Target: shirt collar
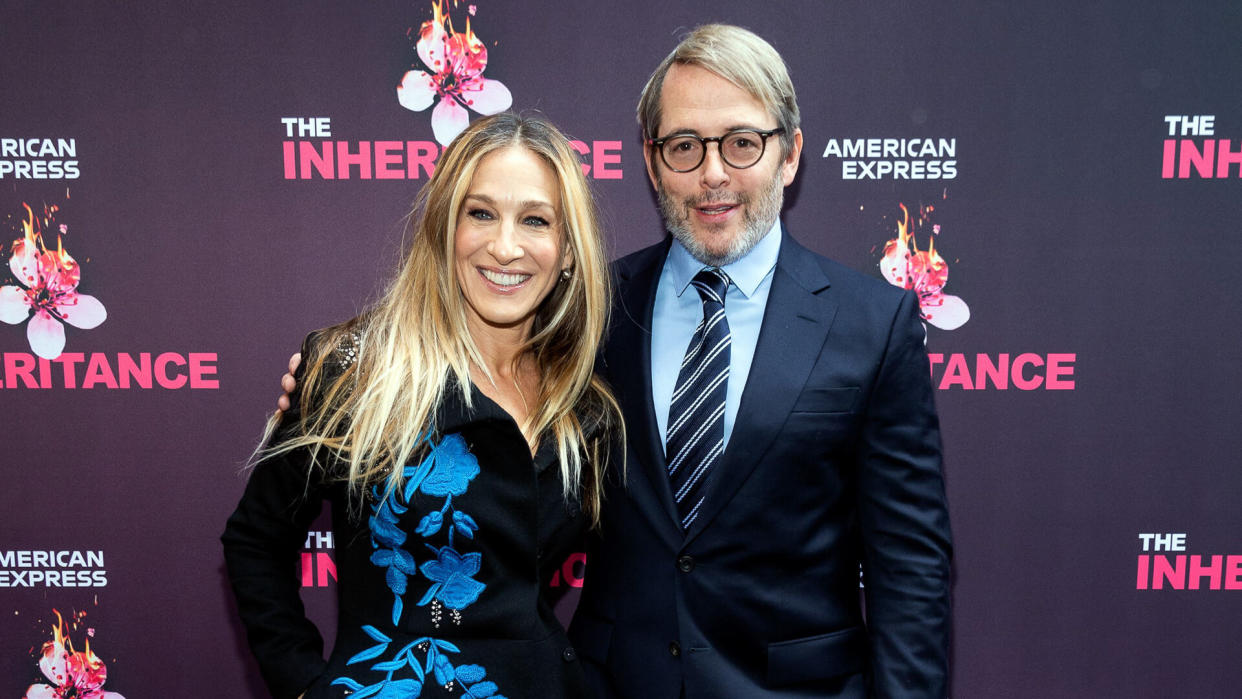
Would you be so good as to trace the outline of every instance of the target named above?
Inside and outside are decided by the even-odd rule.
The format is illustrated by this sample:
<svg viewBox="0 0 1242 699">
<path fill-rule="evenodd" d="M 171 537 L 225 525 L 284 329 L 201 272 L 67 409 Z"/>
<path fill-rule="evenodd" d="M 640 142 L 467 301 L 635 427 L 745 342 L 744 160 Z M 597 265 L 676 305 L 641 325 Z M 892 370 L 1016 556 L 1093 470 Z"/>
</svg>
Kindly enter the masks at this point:
<svg viewBox="0 0 1242 699">
<path fill-rule="evenodd" d="M 751 297 L 765 278 L 771 273 L 777 262 L 781 243 L 781 226 L 778 218 L 766 235 L 748 252 L 740 259 L 721 268 L 729 277 L 732 283 L 747 298 Z M 669 251 L 665 266 L 677 295 L 681 296 L 689 286 L 695 274 L 705 268 L 704 264 L 693 257 L 680 241 L 674 238 Z"/>
</svg>

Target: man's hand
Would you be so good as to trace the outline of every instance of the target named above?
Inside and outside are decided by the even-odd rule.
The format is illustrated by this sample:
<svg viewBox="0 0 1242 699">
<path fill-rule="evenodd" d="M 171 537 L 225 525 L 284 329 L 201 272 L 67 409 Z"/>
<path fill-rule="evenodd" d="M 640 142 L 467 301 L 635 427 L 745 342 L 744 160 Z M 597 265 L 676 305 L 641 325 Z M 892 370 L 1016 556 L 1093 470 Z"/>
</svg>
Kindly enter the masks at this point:
<svg viewBox="0 0 1242 699">
<path fill-rule="evenodd" d="M 290 394 L 296 389 L 296 381 L 293 375 L 300 364 L 301 358 L 301 353 L 296 353 L 290 357 L 288 368 L 288 373 L 284 374 L 281 379 L 281 387 L 283 392 L 277 401 L 278 411 L 282 413 L 291 407 Z"/>
</svg>

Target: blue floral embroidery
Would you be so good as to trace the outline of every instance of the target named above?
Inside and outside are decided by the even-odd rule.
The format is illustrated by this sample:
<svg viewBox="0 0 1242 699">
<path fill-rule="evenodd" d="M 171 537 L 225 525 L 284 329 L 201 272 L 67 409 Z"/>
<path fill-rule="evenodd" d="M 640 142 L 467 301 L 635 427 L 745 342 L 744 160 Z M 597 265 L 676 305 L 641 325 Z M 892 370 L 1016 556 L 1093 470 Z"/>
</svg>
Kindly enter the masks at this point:
<svg viewBox="0 0 1242 699">
<path fill-rule="evenodd" d="M 437 558 L 423 563 L 420 570 L 424 576 L 434 582 L 420 601 L 418 606 L 424 606 L 434 598 L 442 602 L 451 609 L 460 610 L 475 602 L 486 586 L 472 578 L 479 572 L 481 564 L 481 553 L 470 553 L 463 556 L 448 546 L 438 549 L 428 546 L 437 553 Z"/>
<path fill-rule="evenodd" d="M 473 578 L 481 571 L 482 553 L 459 553 L 454 547 L 455 534 L 472 540 L 479 528 L 472 516 L 453 507 L 453 497 L 463 495 L 480 471 L 479 463 L 460 434 L 448 434 L 438 445 L 427 439 L 429 454 L 416 466 L 405 466 L 402 476 L 407 480 L 401 492 L 380 496 L 378 489 L 371 489 L 375 500 L 369 523 L 373 551 L 370 562 L 385 570 L 386 583 L 394 595 L 391 621 L 395 628 L 399 624 L 409 577 L 421 573 L 431 584 L 417 605 L 431 604 L 431 618 L 438 629 L 441 620 L 442 604 L 450 609 L 454 623 L 461 624 L 461 611 L 477 600 L 487 586 Z M 351 698 L 394 699 L 419 696 L 429 677 L 449 691 L 459 684 L 464 696 L 476 699 L 505 699 L 494 682 L 486 680 L 486 668 L 475 664 L 454 666 L 447 655 L 461 651 L 448 641 L 425 636 L 408 643 L 388 659 L 369 666 L 372 671 L 386 673 L 383 679 L 367 686 L 345 675 L 332 681 L 352 691 Z M 423 516 L 415 532 L 426 540 L 442 532 L 447 519 L 447 545 L 439 547 L 424 543 L 436 556 L 418 566 L 413 555 L 402 547 L 408 538 L 399 521 L 408 510 L 410 502 L 417 492 L 446 499 L 442 507 Z M 348 659 L 347 666 L 379 658 L 387 653 L 393 639 L 369 624 L 361 629 L 378 643 Z M 415 678 L 394 679 L 394 674 L 408 666 Z"/>
<path fill-rule="evenodd" d="M 390 699 L 418 697 L 429 677 L 449 691 L 459 684 L 464 696 L 476 699 L 507 699 L 498 692 L 498 685 L 486 679 L 485 667 L 474 664 L 454 666 L 447 655 L 461 652 L 458 647 L 445 640 L 423 637 L 410 642 L 395 652 L 389 660 L 372 664 L 371 670 L 385 673 L 385 677 L 378 682 L 365 686 L 349 677 L 338 677 L 330 684 L 344 686 L 352 691 L 351 698 L 375 697 L 379 699 Z M 377 644 L 353 656 L 347 663 L 351 665 L 384 656 L 393 640 L 368 624 L 362 628 Z M 416 678 L 394 680 L 395 673 L 408 667 Z M 420 661 L 416 653 L 425 653 L 424 659 Z"/>
</svg>

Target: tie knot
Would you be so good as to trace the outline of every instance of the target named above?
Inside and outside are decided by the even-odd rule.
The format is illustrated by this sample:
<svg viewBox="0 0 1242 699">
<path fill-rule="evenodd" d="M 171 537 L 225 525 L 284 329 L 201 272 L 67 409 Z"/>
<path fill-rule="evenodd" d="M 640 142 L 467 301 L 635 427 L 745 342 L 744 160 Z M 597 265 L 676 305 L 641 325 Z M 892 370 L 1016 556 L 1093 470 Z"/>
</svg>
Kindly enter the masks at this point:
<svg viewBox="0 0 1242 699">
<path fill-rule="evenodd" d="M 694 277 L 691 282 L 698 292 L 703 303 L 706 304 L 711 303 L 718 304 L 723 307 L 727 290 L 730 283 L 728 275 L 721 269 L 714 267 L 701 269 Z"/>
</svg>

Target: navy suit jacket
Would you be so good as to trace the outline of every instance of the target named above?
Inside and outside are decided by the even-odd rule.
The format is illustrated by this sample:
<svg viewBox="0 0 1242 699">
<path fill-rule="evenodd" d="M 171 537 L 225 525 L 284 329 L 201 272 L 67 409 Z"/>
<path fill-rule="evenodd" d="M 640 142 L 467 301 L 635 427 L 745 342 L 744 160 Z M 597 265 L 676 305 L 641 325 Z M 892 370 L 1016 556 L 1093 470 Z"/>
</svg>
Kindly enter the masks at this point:
<svg viewBox="0 0 1242 699">
<path fill-rule="evenodd" d="M 710 476 L 701 513 L 688 531 L 680 529 L 651 400 L 650 328 L 655 291 L 670 241 L 641 250 L 614 263 L 618 292 L 601 368 L 620 401 L 628 432 L 624 485 L 615 468 L 606 492 L 602 526 L 591 545 L 583 594 L 570 634 L 602 697 L 645 699 L 702 699 L 726 697 L 934 697 L 946 695 L 951 541 L 941 470 L 940 437 L 916 296 L 807 251 L 785 233 L 754 358 L 728 447 Z M 865 616 L 859 588 L 860 563 L 865 577 Z"/>
</svg>

